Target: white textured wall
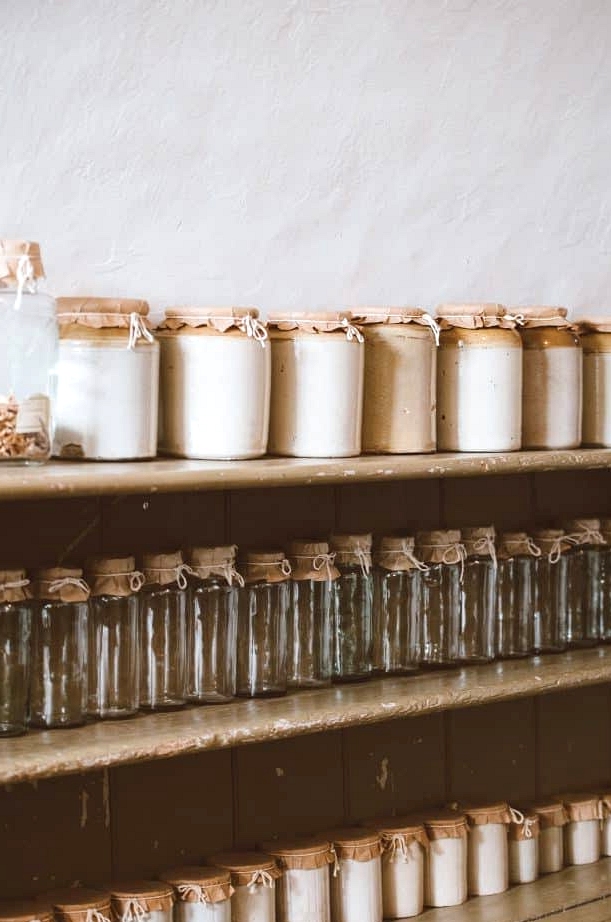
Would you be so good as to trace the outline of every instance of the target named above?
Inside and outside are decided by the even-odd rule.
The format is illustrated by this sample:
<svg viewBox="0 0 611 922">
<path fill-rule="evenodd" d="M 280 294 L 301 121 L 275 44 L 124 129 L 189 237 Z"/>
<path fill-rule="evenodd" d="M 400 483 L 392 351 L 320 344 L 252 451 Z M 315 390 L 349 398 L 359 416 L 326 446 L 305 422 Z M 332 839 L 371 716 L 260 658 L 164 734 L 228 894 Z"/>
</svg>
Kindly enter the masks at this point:
<svg viewBox="0 0 611 922">
<path fill-rule="evenodd" d="M 565 303 L 577 311 L 611 309 L 611 53 L 611 2 L 604 0 L 129 0 L 2 0 L 0 230 L 4 236 L 27 235 L 42 242 L 53 292 L 146 296 L 157 307 L 184 301 L 308 307 L 381 302 L 434 304 L 443 299 L 491 299 L 514 303 Z"/>
</svg>

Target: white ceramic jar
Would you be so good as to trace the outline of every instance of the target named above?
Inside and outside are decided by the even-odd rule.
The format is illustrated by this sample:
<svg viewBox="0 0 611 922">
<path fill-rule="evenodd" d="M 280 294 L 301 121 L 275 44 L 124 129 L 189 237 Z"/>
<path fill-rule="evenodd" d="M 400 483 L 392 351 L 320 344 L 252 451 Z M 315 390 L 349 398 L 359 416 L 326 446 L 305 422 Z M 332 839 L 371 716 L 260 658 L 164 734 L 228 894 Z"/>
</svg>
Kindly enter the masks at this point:
<svg viewBox="0 0 611 922">
<path fill-rule="evenodd" d="M 409 918 L 418 915 L 423 911 L 424 901 L 424 861 L 429 842 L 422 823 L 410 817 L 395 817 L 393 818 L 368 821 L 366 825 L 375 829 L 380 836 L 382 848 L 382 881 L 383 915 L 385 920 Z"/>
<path fill-rule="evenodd" d="M 111 922 L 111 896 L 109 892 L 79 887 L 68 888 L 49 891 L 41 895 L 37 898 L 44 911 L 46 906 L 52 906 L 55 920 L 68 920 L 74 922 Z"/>
<path fill-rule="evenodd" d="M 335 830 L 329 834 L 337 856 L 337 864 L 331 876 L 331 914 L 332 922 L 382 922 L 383 917 L 382 900 L 381 843 L 377 832 L 350 828 Z"/>
<path fill-rule="evenodd" d="M 439 349 L 437 355 L 437 447 L 439 451 L 489 452 L 518 450 L 521 446 L 522 408 L 522 347 L 520 336 L 515 329 L 515 319 L 509 316 L 502 306 L 496 304 L 440 305 L 437 316 L 441 329 Z"/>
<path fill-rule="evenodd" d="M 515 309 L 520 318 L 520 333 L 523 349 L 522 434 L 522 449 L 566 449 L 581 445 L 582 411 L 582 351 L 579 338 L 572 330 L 567 319 L 567 309 L 560 307 L 533 306 Z"/>
<path fill-rule="evenodd" d="M 234 890 L 231 900 L 231 922 L 275 922 L 276 882 L 282 873 L 271 856 L 262 852 L 226 852 L 212 856 L 209 860 L 210 864 L 230 872 L 232 886 Z"/>
<path fill-rule="evenodd" d="M 539 875 L 539 844 L 540 826 L 538 817 L 534 812 L 518 813 L 516 810 L 512 816 L 512 821 L 508 828 L 509 834 L 509 884 L 516 884 L 528 883 L 536 880 Z"/>
<path fill-rule="evenodd" d="M 452 810 L 443 810 L 424 816 L 423 821 L 429 844 L 425 860 L 425 905 L 433 907 L 443 907 L 459 905 L 467 900 L 467 837 L 468 829 L 466 817 Z"/>
<path fill-rule="evenodd" d="M 266 327 L 258 319 L 258 310 L 241 308 L 182 307 L 169 309 L 157 331 L 161 349 L 160 384 L 160 423 L 159 448 L 166 454 L 195 459 L 242 459 L 260 457 L 267 451 L 271 370 L 271 356 Z"/>
<path fill-rule="evenodd" d="M 114 922 L 143 922 L 144 918 L 148 922 L 173 922 L 174 891 L 170 885 L 162 881 L 130 881 L 125 883 L 118 883 L 110 885 L 111 901 L 111 917 Z"/>
<path fill-rule="evenodd" d="M 579 334 L 583 355 L 583 420 L 582 441 L 585 446 L 598 447 L 611 447 L 611 318 L 596 317 L 580 319 L 575 326 Z"/>
<path fill-rule="evenodd" d="M 271 314 L 268 319 L 272 349 L 272 385 L 269 450 L 272 454 L 300 457 L 345 457 L 358 455 L 361 450 L 361 437 L 365 348 L 362 332 L 351 321 L 351 314 L 344 312 L 300 313 Z"/>
<path fill-rule="evenodd" d="M 564 830 L 565 856 L 567 865 L 580 865 L 593 863 L 599 860 L 601 845 L 601 820 L 602 816 L 601 805 L 598 795 L 588 793 L 563 795 L 563 800 L 568 820 Z"/>
<path fill-rule="evenodd" d="M 500 802 L 477 807 L 466 807 L 464 811 L 469 825 L 468 848 L 468 890 L 470 896 L 484 896 L 504 892 L 508 887 L 508 827 L 512 818 L 510 810 L 506 803 Z"/>
<path fill-rule="evenodd" d="M 539 870 L 540 874 L 554 873 L 562 869 L 564 865 L 564 844 L 563 829 L 567 822 L 567 816 L 565 808 L 560 800 L 552 800 L 536 804 L 531 809 L 532 814 L 538 817 L 540 826 L 539 845 Z"/>
<path fill-rule="evenodd" d="M 388 454 L 434 452 L 436 445 L 436 347 L 439 331 L 434 319 L 422 309 L 409 307 L 368 307 L 352 311 L 356 322 L 361 325 L 365 341 L 365 370 L 362 451 Z"/>
<path fill-rule="evenodd" d="M 233 890 L 230 881 L 230 872 L 207 866 L 187 866 L 167 870 L 160 875 L 161 879 L 171 885 L 175 894 L 174 915 L 174 922 L 231 922 L 231 897 Z"/>
<path fill-rule="evenodd" d="M 331 922 L 330 898 L 330 881 L 329 868 L 334 862 L 334 852 L 328 839 L 324 837 L 314 837 L 306 839 L 268 843 L 263 846 L 276 860 L 283 873 L 277 884 L 277 922 Z"/>
<path fill-rule="evenodd" d="M 159 347 L 149 329 L 147 318 L 149 307 L 145 301 L 73 297 L 57 299 L 57 312 L 60 334 L 56 406 L 56 421 L 53 453 L 58 457 L 98 460 L 131 460 L 153 458 L 157 450 Z"/>
</svg>

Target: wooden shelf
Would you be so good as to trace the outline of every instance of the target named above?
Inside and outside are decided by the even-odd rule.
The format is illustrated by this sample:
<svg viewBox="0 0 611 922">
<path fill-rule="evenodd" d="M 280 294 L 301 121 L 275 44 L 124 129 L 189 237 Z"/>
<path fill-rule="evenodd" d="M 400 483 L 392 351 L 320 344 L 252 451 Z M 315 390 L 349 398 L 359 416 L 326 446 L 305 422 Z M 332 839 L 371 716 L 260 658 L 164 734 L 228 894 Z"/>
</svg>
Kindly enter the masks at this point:
<svg viewBox="0 0 611 922">
<path fill-rule="evenodd" d="M 301 692 L 275 699 L 239 701 L 222 706 L 195 707 L 171 713 L 143 715 L 125 722 L 102 722 L 75 729 L 31 732 L 24 737 L 0 741 L 0 783 L 32 780 L 132 763 L 285 738 L 445 710 L 467 707 L 611 681 L 611 647 L 601 648 L 424 674 L 411 677 L 378 679 L 363 683 Z"/>
<path fill-rule="evenodd" d="M 570 451 L 528 451 L 500 454 L 447 454 L 366 456 L 344 459 L 302 459 L 268 458 L 245 461 L 214 462 L 209 461 L 161 460 L 137 462 L 84 462 L 54 461 L 44 465 L 28 467 L 0 465 L 0 500 L 10 500 L 112 494 L 198 491 L 246 488 L 438 478 L 602 468 L 611 467 L 611 449 L 578 449 Z"/>
</svg>

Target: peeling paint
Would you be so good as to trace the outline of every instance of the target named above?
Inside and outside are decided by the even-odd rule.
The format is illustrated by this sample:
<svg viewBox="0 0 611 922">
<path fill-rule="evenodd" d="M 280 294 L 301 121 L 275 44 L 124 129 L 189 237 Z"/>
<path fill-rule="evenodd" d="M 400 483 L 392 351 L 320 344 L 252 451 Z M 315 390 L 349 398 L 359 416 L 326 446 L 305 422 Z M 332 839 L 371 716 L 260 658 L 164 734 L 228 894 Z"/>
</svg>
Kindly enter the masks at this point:
<svg viewBox="0 0 611 922">
<path fill-rule="evenodd" d="M 384 757 L 381 761 L 379 766 L 379 770 L 376 776 L 376 784 L 381 791 L 385 790 L 388 782 L 389 774 L 389 761 L 388 757 Z"/>
<path fill-rule="evenodd" d="M 87 791 L 84 789 L 80 792 L 81 808 L 80 828 L 84 829 L 87 823 L 88 815 L 88 805 L 89 795 Z"/>
</svg>

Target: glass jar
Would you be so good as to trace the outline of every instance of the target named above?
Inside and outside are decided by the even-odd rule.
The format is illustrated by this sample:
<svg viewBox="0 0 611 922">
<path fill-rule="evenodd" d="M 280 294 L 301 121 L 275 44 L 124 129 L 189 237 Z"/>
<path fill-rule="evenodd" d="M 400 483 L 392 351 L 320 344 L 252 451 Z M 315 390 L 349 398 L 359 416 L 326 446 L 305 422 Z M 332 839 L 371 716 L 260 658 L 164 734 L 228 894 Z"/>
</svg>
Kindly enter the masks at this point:
<svg viewBox="0 0 611 922">
<path fill-rule="evenodd" d="M 91 588 L 88 640 L 88 714 L 99 719 L 132 717 L 139 708 L 139 592 L 144 582 L 144 575 L 136 570 L 134 557 L 114 558 L 101 556 L 89 559 L 86 569 L 87 580 Z"/>
<path fill-rule="evenodd" d="M 611 518 L 605 518 L 600 520 L 600 530 L 604 543 L 600 548 L 601 561 L 600 568 L 601 599 L 600 626 L 600 640 L 607 643 L 611 642 Z"/>
<path fill-rule="evenodd" d="M 365 361 L 362 451 L 386 454 L 401 453 L 422 453 L 436 451 L 436 346 L 439 336 L 437 324 L 429 314 L 419 308 L 367 308 L 355 312 L 355 322 L 363 325 L 362 332 L 365 339 Z"/>
<path fill-rule="evenodd" d="M 459 905 L 467 900 L 467 837 L 468 829 L 466 817 L 452 810 L 442 810 L 424 816 L 424 825 L 429 844 L 425 859 L 425 905 L 432 907 L 443 907 Z"/>
<path fill-rule="evenodd" d="M 31 674 L 30 687 L 30 722 L 32 726 L 47 728 L 77 726 L 86 722 L 88 685 L 87 678 L 88 604 L 90 592 L 89 587 L 82 577 L 82 569 L 57 567 L 38 570 L 32 583 L 33 595 L 37 599 L 32 618 Z"/>
<path fill-rule="evenodd" d="M 112 918 L 118 922 L 147 922 L 172 922 L 173 918 L 174 892 L 170 885 L 161 881 L 128 881 L 130 882 L 112 884 L 109 889 L 111 893 L 111 908 Z"/>
<path fill-rule="evenodd" d="M 540 826 L 538 816 L 532 812 L 521 814 L 515 810 L 509 829 L 509 883 L 513 885 L 532 882 L 539 877 L 539 844 Z M 514 817 L 517 813 L 517 821 Z"/>
<path fill-rule="evenodd" d="M 238 622 L 237 673 L 237 695 L 247 697 L 272 697 L 287 694 L 287 614 L 289 605 L 291 568 L 282 551 L 262 552 L 253 551 L 245 556 L 243 569 L 245 584 L 240 590 Z"/>
<path fill-rule="evenodd" d="M 347 312 L 329 312 L 313 313 L 291 312 L 269 315 L 272 361 L 272 383 L 269 450 L 273 454 L 300 457 L 346 457 L 360 454 L 363 398 L 364 364 L 364 342 L 362 332 L 351 323 L 351 314 Z"/>
<path fill-rule="evenodd" d="M 275 922 L 276 881 L 283 875 L 272 856 L 261 852 L 228 852 L 213 855 L 209 860 L 212 865 L 231 872 L 231 885 L 234 890 L 231 900 L 232 910 L 232 922 Z"/>
<path fill-rule="evenodd" d="M 534 648 L 534 634 L 536 591 L 536 561 L 541 555 L 541 550 L 525 532 L 506 532 L 500 535 L 497 557 L 498 562 L 497 579 L 495 647 L 495 655 L 502 658 L 524 657 L 532 653 Z"/>
<path fill-rule="evenodd" d="M 508 826 L 513 818 L 507 803 L 501 802 L 478 807 L 470 807 L 463 809 L 469 826 L 468 847 L 468 891 L 470 896 L 484 896 L 504 892 L 508 887 Z"/>
<path fill-rule="evenodd" d="M 497 569 L 494 526 L 481 526 L 460 529 L 466 554 L 462 591 L 461 617 L 458 644 L 458 658 L 464 662 L 489 662 L 495 657 L 494 638 L 496 603 Z"/>
<path fill-rule="evenodd" d="M 140 597 L 140 707 L 152 710 L 180 707 L 186 703 L 187 688 L 186 681 L 186 620 L 187 582 L 182 554 L 178 551 L 173 553 L 146 553 L 141 560 L 145 581 Z"/>
<path fill-rule="evenodd" d="M 28 717 L 28 702 L 30 667 L 30 644 L 32 613 L 31 592 L 25 570 L 0 570 L 0 737 L 18 736 L 26 732 Z"/>
<path fill-rule="evenodd" d="M 369 534 L 357 535 L 335 535 L 331 537 L 330 544 L 340 576 L 334 583 L 332 627 L 333 639 L 333 679 L 338 682 L 361 680 L 369 677 L 372 670 L 372 655 L 373 579 L 371 550 L 373 537 Z"/>
<path fill-rule="evenodd" d="M 522 346 L 520 336 L 515 329 L 515 318 L 508 316 L 504 308 L 498 304 L 440 305 L 437 317 L 441 330 L 437 362 L 437 446 L 439 451 L 461 451 L 486 452 L 519 450 L 521 445 L 522 407 Z"/>
<path fill-rule="evenodd" d="M 175 896 L 174 913 L 174 922 L 231 922 L 231 896 L 233 892 L 229 872 L 209 866 L 188 866 L 169 869 L 159 876 L 173 887 Z"/>
<path fill-rule="evenodd" d="M 3 328 L 3 346 L 0 359 L 0 461 L 29 463 L 46 461 L 50 456 L 51 450 L 58 334 L 54 300 L 38 289 L 44 276 L 39 245 L 35 242 L 3 239 L 0 243 L 0 318 Z"/>
<path fill-rule="evenodd" d="M 564 529 L 538 529 L 533 532 L 533 540 L 541 551 L 541 556 L 537 558 L 535 563 L 536 585 L 534 623 L 534 649 L 537 654 L 544 652 L 558 652 L 566 649 L 567 589 L 567 554 L 570 544 L 566 541 Z"/>
<path fill-rule="evenodd" d="M 111 893 L 78 887 L 73 887 L 60 890 L 51 891 L 42 895 L 39 899 L 43 904 L 50 904 L 54 911 L 56 922 L 111 922 Z"/>
<path fill-rule="evenodd" d="M 599 860 L 601 852 L 601 825 L 602 813 L 600 801 L 597 795 L 587 794 L 572 794 L 563 796 L 563 801 L 567 817 L 567 822 L 564 828 L 565 861 L 567 865 L 581 865 L 593 863 Z"/>
<path fill-rule="evenodd" d="M 422 823 L 411 818 L 398 816 L 386 819 L 368 820 L 365 825 L 376 829 L 380 837 L 382 852 L 381 860 L 382 878 L 383 915 L 384 920 L 409 918 L 422 914 L 424 903 L 424 863 L 429 841 Z"/>
<path fill-rule="evenodd" d="M 600 801 L 601 814 L 602 818 L 601 823 L 601 855 L 606 857 L 611 856 L 611 792 L 606 792 L 601 794 Z"/>
<path fill-rule="evenodd" d="M 337 860 L 337 867 L 331 875 L 331 916 L 334 922 L 383 922 L 381 859 L 381 841 L 376 831 L 350 828 L 330 832 Z"/>
<path fill-rule="evenodd" d="M 334 583 L 340 575 L 334 564 L 335 555 L 329 553 L 328 543 L 308 540 L 296 540 L 291 543 L 289 549 L 289 559 L 292 571 L 291 595 L 288 614 L 287 667 L 289 687 L 317 687 L 330 684 L 332 672 L 331 619 L 331 602 Z"/>
<path fill-rule="evenodd" d="M 373 615 L 373 666 L 376 671 L 386 674 L 406 674 L 417 670 L 420 656 L 421 571 L 427 571 L 427 567 L 414 556 L 414 537 L 383 537 L 378 546 L 375 559 Z"/>
<path fill-rule="evenodd" d="M 523 348 L 522 449 L 566 449 L 578 447 L 581 443 L 582 415 L 582 351 L 579 337 L 571 330 L 564 307 L 533 306 L 515 309 L 520 318 L 520 334 Z"/>
<path fill-rule="evenodd" d="M 277 922 L 331 922 L 330 901 L 330 887 L 329 866 L 334 864 L 334 853 L 330 842 L 324 837 L 312 837 L 310 838 L 268 843 L 264 843 L 264 849 L 273 856 L 282 872 L 282 876 L 278 879 L 276 907 L 277 913 Z"/>
<path fill-rule="evenodd" d="M 224 703 L 232 700 L 236 694 L 236 676 L 238 597 L 238 587 L 245 583 L 235 567 L 237 546 L 232 546 L 194 548 L 189 551 L 187 562 L 191 577 L 189 581 L 187 628 L 187 693 L 190 701 L 202 703 Z"/>
<path fill-rule="evenodd" d="M 421 637 L 420 646 L 422 663 L 428 666 L 444 666 L 456 663 L 458 655 L 458 637 L 461 618 L 462 579 L 464 570 L 465 550 L 461 542 L 461 533 L 457 530 L 437 530 L 416 533 L 416 556 L 428 566 L 422 573 L 421 600 Z"/>
<path fill-rule="evenodd" d="M 567 612 L 565 642 L 570 647 L 585 647 L 595 645 L 600 637 L 603 605 L 602 572 L 606 551 L 603 538 L 600 532 L 600 520 L 592 518 L 571 520 L 565 524 L 567 542 L 573 545 L 567 555 Z"/>
<path fill-rule="evenodd" d="M 591 447 L 611 447 L 611 319 L 602 317 L 580 319 L 574 327 L 578 331 L 583 353 L 583 419 L 582 444 Z"/>
<path fill-rule="evenodd" d="M 553 873 L 562 870 L 564 863 L 563 829 L 567 821 L 567 815 L 563 804 L 558 799 L 545 802 L 538 803 L 531 808 L 532 813 L 538 817 L 540 826 L 539 847 L 539 874 Z"/>
<path fill-rule="evenodd" d="M 58 457 L 104 460 L 124 460 L 154 458 L 157 452 L 159 346 L 150 332 L 146 317 L 150 309 L 146 301 L 118 299 L 70 297 L 58 299 L 57 309 L 60 332 L 55 434 L 53 452 Z"/>
<path fill-rule="evenodd" d="M 271 371 L 271 354 L 266 326 L 258 319 L 259 311 L 249 308 L 230 308 L 180 307 L 167 310 L 163 321 L 157 329 L 161 352 L 160 377 L 160 421 L 159 444 L 160 452 L 181 457 L 207 459 L 234 459 L 259 457 L 267 451 Z"/>
</svg>

